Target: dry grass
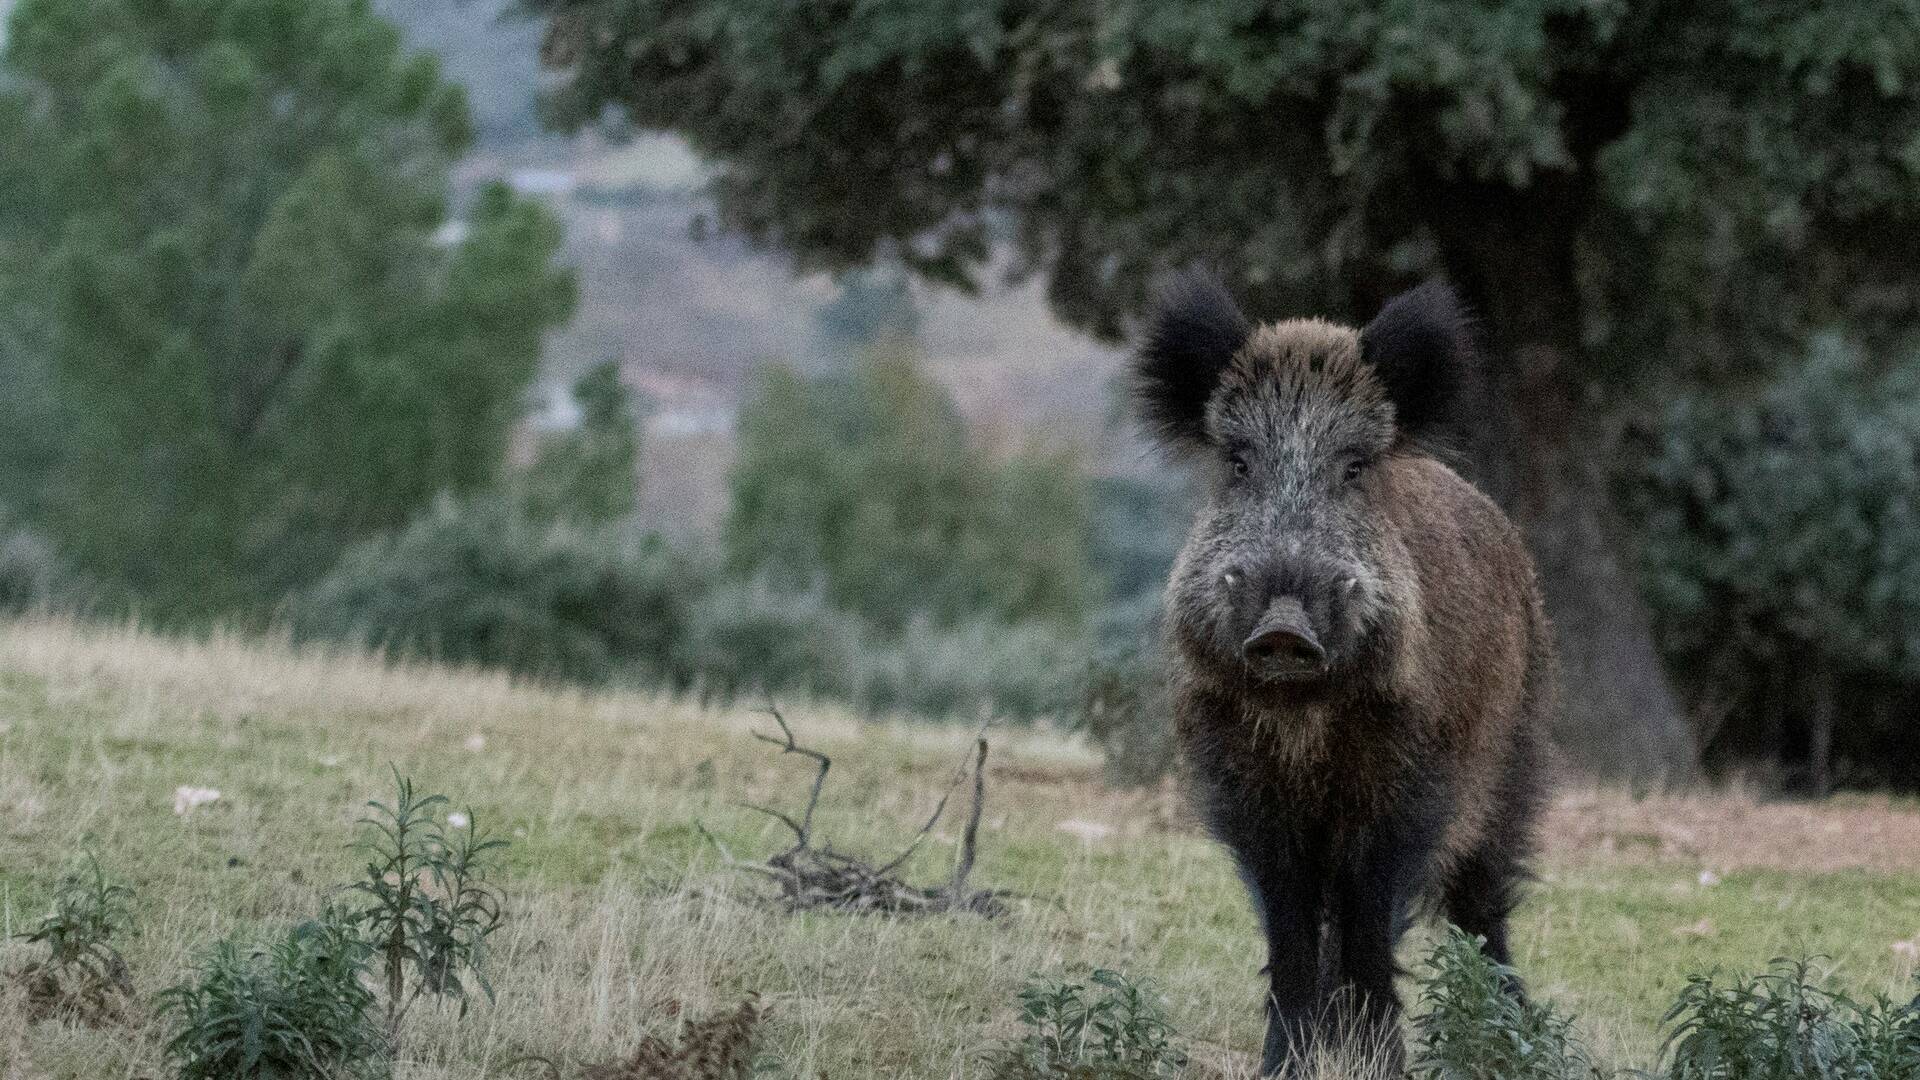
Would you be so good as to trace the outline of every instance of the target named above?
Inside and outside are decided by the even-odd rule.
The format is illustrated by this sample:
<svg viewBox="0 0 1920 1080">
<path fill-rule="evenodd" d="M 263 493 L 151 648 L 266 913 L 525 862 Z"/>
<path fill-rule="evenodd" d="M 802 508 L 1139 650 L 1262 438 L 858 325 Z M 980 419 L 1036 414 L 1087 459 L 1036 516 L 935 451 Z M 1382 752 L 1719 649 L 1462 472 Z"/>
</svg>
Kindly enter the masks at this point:
<svg viewBox="0 0 1920 1080">
<path fill-rule="evenodd" d="M 761 1042 L 783 1077 L 853 1080 L 982 1076 L 981 1054 L 1015 1030 L 1014 995 L 1028 976 L 1118 968 L 1159 985 L 1194 1055 L 1193 1077 L 1250 1077 L 1260 1032 L 1257 932 L 1225 856 L 1192 829 L 1172 792 L 1114 792 L 1087 748 L 1057 734 L 995 731 L 974 884 L 1020 893 L 1005 917 L 898 918 L 783 912 L 760 901 L 752 877 L 727 870 L 699 833 L 705 826 L 742 857 L 767 857 L 791 842 L 785 829 L 737 803 L 803 806 L 811 768 L 748 737 L 770 726 L 748 709 L 716 711 L 637 693 L 595 695 L 515 685 L 501 677 L 218 637 L 182 642 L 127 629 L 42 620 L 0 625 L 0 930 L 16 931 L 39 914 L 66 860 L 86 846 L 138 889 L 139 934 L 123 946 L 142 998 L 177 978 L 216 936 L 272 930 L 312 911 L 355 867 L 346 845 L 363 802 L 386 791 L 389 761 L 513 840 L 505 872 L 510 921 L 494 940 L 496 1000 L 457 1022 L 451 1012 L 419 1011 L 402 1079 L 540 1076 L 525 1054 L 569 1062 L 621 1061 L 649 1034 L 671 1046 L 690 1018 L 727 1014 L 753 993 L 770 1012 Z M 1539 991 L 1576 1012 L 1603 1055 L 1630 1065 L 1648 1060 L 1661 1007 L 1691 969 L 1760 967 L 1776 953 L 1826 953 L 1848 985 L 1874 990 L 1911 976 L 1912 959 L 1892 946 L 1920 934 L 1920 879 L 1900 840 L 1882 858 L 1865 836 L 1920 836 L 1911 806 L 1868 800 L 1823 807 L 1768 807 L 1741 796 L 1636 802 L 1615 792 L 1576 790 L 1557 802 L 1540 883 L 1518 921 L 1519 964 Z M 802 740 L 834 755 L 834 779 L 815 821 L 819 836 L 851 851 L 893 851 L 923 823 L 972 746 L 964 728 L 863 724 L 835 708 L 794 704 L 787 712 Z M 162 1076 L 163 1031 L 143 1017 L 106 1030 L 27 1020 L 16 1002 L 0 998 L 0 1079 Z M 914 880 L 940 881 L 958 847 L 958 824 L 936 830 L 908 868 Z M 218 788 L 220 800 L 177 817 L 172 794 L 181 784 Z M 32 954 L 19 944 L 0 947 L 0 968 L 20 967 Z"/>
</svg>

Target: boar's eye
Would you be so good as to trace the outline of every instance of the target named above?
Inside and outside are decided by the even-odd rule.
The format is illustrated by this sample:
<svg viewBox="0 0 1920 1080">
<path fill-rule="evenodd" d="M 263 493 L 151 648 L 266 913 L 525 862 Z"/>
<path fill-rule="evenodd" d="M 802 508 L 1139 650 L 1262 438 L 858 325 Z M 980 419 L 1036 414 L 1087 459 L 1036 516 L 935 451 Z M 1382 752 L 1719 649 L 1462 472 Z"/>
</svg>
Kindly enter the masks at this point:
<svg viewBox="0 0 1920 1080">
<path fill-rule="evenodd" d="M 1240 452 L 1231 452 L 1228 457 L 1231 474 L 1234 479 L 1243 479 L 1249 474 L 1249 465 L 1245 457 Z"/>
<path fill-rule="evenodd" d="M 1343 482 L 1352 483 L 1361 477 L 1370 463 L 1366 458 L 1352 458 L 1345 464 L 1343 471 Z"/>
</svg>

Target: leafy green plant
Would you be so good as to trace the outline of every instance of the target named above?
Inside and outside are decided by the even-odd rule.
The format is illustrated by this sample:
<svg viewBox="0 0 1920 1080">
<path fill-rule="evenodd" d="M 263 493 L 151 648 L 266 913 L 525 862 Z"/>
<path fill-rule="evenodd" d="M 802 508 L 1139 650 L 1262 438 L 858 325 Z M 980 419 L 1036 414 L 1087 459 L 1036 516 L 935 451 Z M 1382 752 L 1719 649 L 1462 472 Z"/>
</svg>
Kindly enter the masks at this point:
<svg viewBox="0 0 1920 1080">
<path fill-rule="evenodd" d="M 718 583 L 691 605 L 685 636 L 675 653 L 703 699 L 731 700 L 742 695 L 847 695 L 864 647 L 865 626 L 857 616 L 832 606 L 819 591 L 794 592 L 774 589 L 763 581 Z"/>
<path fill-rule="evenodd" d="M 1022 1040 L 993 1052 L 991 1063 L 995 1080 L 1139 1080 L 1176 1075 L 1186 1064 L 1186 1054 L 1176 1046 L 1178 1034 L 1167 1020 L 1159 996 L 1117 971 L 1098 969 L 1090 974 L 1091 987 L 1081 982 L 1034 979 L 1020 992 L 1021 1016 L 1029 1031 Z"/>
<path fill-rule="evenodd" d="M 108 877 L 94 853 L 88 851 L 81 865 L 64 875 L 55 888 L 51 909 L 32 930 L 16 935 L 29 943 L 47 946 L 48 956 L 14 974 L 26 987 L 30 1008 L 41 1015 L 70 1005 L 84 1015 L 96 1017 L 106 1014 L 133 992 L 128 967 L 111 941 L 131 929 L 133 889 Z"/>
<path fill-rule="evenodd" d="M 373 996 L 364 983 L 371 952 L 346 916 L 332 910 L 316 920 L 302 923 L 266 948 L 244 950 L 230 939 L 219 942 L 201 964 L 194 979 L 161 992 L 161 1013 L 177 1017 L 179 1023 L 165 1050 L 169 1059 L 178 1063 L 180 1080 L 268 1080 L 333 1080 L 384 1075 L 382 1033 L 373 1018 Z"/>
<path fill-rule="evenodd" d="M 360 847 L 369 856 L 364 877 L 350 887 L 364 899 L 364 905 L 351 916 L 372 952 L 385 993 L 385 1027 L 388 1052 L 397 1054 L 401 1028 L 414 1003 L 427 994 L 457 1000 L 463 1016 L 468 1004 L 468 978 L 491 1000 L 494 992 L 484 973 L 485 941 L 502 922 L 502 893 L 486 880 L 496 851 L 508 845 L 505 840 L 484 837 L 469 810 L 464 824 L 449 830 L 434 814 L 449 802 L 444 795 L 416 795 L 413 783 L 395 771 L 397 794 L 392 804 L 370 801 L 371 814 L 360 821 L 365 833 Z"/>
<path fill-rule="evenodd" d="M 1166 647 L 1159 628 L 1161 599 L 1156 592 L 1143 592 L 1123 602 L 1106 605 L 1099 613 L 1091 654 L 1086 664 L 1073 721 L 1102 751 L 1109 779 L 1123 786 L 1141 786 L 1157 783 L 1176 768 L 1178 751 L 1166 688 Z"/>
<path fill-rule="evenodd" d="M 1571 1019 L 1557 1014 L 1545 1003 L 1524 999 L 1512 992 L 1516 973 L 1486 956 L 1480 942 L 1451 925 L 1420 968 L 1420 1009 L 1412 1025 L 1417 1044 L 1411 1070 L 1414 1080 L 1579 1080 L 1604 1076 L 1573 1031 Z"/>
<path fill-rule="evenodd" d="M 813 379 L 777 365 L 761 369 L 739 413 L 737 453 L 729 477 L 731 507 L 722 535 L 728 569 L 736 578 L 760 578 L 785 591 L 821 590 L 830 603 L 892 634 L 918 619 L 942 626 L 974 618 L 1014 624 L 1040 622 L 1076 630 L 1091 607 L 1096 579 L 1088 561 L 1089 501 L 1077 462 L 1040 451 L 997 457 L 975 446 L 951 395 L 925 372 L 911 349 L 894 347 L 867 353 L 837 373 Z"/>
<path fill-rule="evenodd" d="M 1768 972 L 1722 985 L 1709 976 L 1693 975 L 1665 1019 L 1673 1027 L 1663 1050 L 1669 1080 L 1904 1080 L 1920 1075 L 1920 1011 L 1882 996 L 1864 1003 L 1819 985 L 1807 960 L 1775 959 Z"/>
<path fill-rule="evenodd" d="M 852 701 L 860 710 L 873 715 L 902 711 L 929 718 L 990 716 L 1023 723 L 1064 713 L 1072 706 L 1073 675 L 1085 662 L 1085 646 L 1078 634 L 1039 622 L 1004 623 L 989 617 L 972 617 L 946 627 L 918 618 L 894 635 L 874 633 L 855 658 Z"/>
</svg>

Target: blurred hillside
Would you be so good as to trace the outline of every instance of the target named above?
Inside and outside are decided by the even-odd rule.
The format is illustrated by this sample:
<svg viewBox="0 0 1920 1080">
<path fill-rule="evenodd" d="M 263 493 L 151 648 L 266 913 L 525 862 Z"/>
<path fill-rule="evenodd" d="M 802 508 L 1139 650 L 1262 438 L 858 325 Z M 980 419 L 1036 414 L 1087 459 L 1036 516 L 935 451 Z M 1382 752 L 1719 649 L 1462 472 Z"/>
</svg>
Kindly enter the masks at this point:
<svg viewBox="0 0 1920 1080">
<path fill-rule="evenodd" d="M 731 450 L 732 421 L 750 370 L 769 359 L 816 371 L 842 363 L 852 348 L 845 309 L 862 305 L 858 282 L 850 288 L 823 275 L 795 277 L 783 254 L 754 252 L 735 238 L 701 234 L 711 212 L 702 194 L 703 166 L 675 137 L 646 136 L 621 144 L 591 133 L 568 138 L 542 131 L 537 114 L 539 24 L 507 16 L 503 0 L 379 0 L 377 8 L 403 26 L 412 44 L 441 55 L 448 75 L 468 88 L 476 126 L 476 150 L 455 175 L 463 195 L 488 179 L 507 177 L 522 194 L 538 194 L 567 222 L 566 260 L 580 272 L 581 303 L 574 321 L 550 342 L 540 394 L 551 405 L 535 423 L 566 425 L 565 386 L 595 363 L 613 358 L 654 408 L 644 440 L 643 518 L 671 533 L 712 527 L 724 507 L 723 478 Z M 1122 466 L 1137 457 L 1123 446 L 1105 446 L 1118 354 L 1064 328 L 1049 313 L 1037 287 L 973 298 L 903 286 L 928 371 L 951 391 L 967 420 L 990 447 L 1013 448 L 1029 442 L 1086 447 Z"/>
</svg>

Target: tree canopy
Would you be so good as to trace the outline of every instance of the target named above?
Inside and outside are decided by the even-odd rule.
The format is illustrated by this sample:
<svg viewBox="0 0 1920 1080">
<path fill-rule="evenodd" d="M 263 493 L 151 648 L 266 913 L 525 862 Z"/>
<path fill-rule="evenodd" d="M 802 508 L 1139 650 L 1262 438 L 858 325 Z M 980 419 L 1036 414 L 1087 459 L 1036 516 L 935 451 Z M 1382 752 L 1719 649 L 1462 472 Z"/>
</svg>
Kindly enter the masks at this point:
<svg viewBox="0 0 1920 1080">
<path fill-rule="evenodd" d="M 472 489 L 492 479 L 547 330 L 571 312 L 573 282 L 552 264 L 562 236 L 549 214 L 495 186 L 466 207 L 463 237 L 450 231 L 448 167 L 469 143 L 466 101 L 428 56 L 405 52 L 397 31 L 358 0 L 24 0 L 13 13 L 0 64 L 0 351 L 0 396 L 10 403 L 3 493 L 85 569 L 136 596 L 155 615 L 197 615 L 257 606 L 321 572 L 351 539 L 400 523 L 439 492 Z"/>
<path fill-rule="evenodd" d="M 1197 262 L 1222 267 L 1262 311 L 1327 310 L 1359 318 L 1402 278 L 1446 270 L 1465 276 L 1472 246 L 1510 243 L 1500 229 L 1473 238 L 1495 201 L 1528 196 L 1537 215 L 1505 220 L 1573 243 L 1587 292 L 1583 341 L 1623 346 L 1680 335 L 1701 359 L 1740 353 L 1724 336 L 1797 328 L 1842 308 L 1909 310 L 1884 287 L 1920 207 L 1920 11 L 1902 0 L 1849 4 L 1415 0 L 1206 0 L 1191 4 L 812 0 L 531 0 L 552 18 L 548 54 L 573 74 L 548 105 L 561 123 L 587 123 L 615 103 L 639 126 L 677 130 L 724 168 L 715 189 L 725 224 L 815 265 L 840 268 L 895 255 L 929 277 L 977 283 L 1010 238 L 1017 273 L 1045 272 L 1056 307 L 1072 323 L 1115 337 L 1141 309 L 1157 274 Z"/>
</svg>

